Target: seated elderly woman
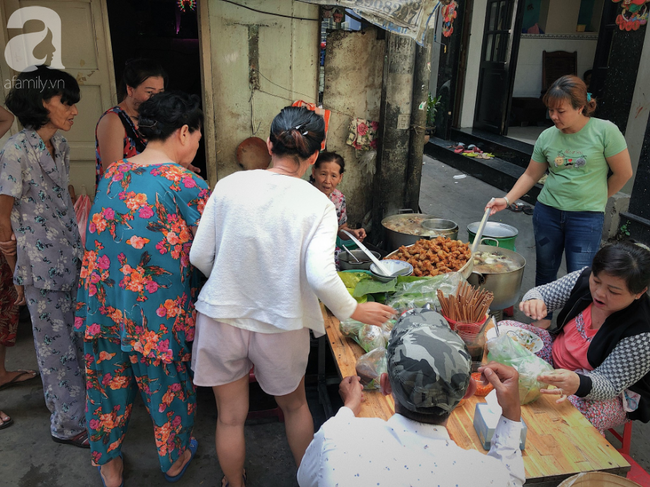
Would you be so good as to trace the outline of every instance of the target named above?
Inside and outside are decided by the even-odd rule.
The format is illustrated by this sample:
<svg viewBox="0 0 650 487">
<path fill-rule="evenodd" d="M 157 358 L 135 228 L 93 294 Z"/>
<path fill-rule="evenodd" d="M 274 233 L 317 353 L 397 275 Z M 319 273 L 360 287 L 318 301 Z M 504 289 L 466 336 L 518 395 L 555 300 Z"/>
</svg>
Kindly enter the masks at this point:
<svg viewBox="0 0 650 487">
<path fill-rule="evenodd" d="M 154 96 L 140 106 L 139 127 L 149 143 L 143 153 L 111 165 L 102 178 L 89 217 L 86 246 L 79 287 L 76 327 L 83 332 L 87 380 L 87 418 L 93 464 L 99 467 L 102 481 L 106 487 L 122 486 L 123 461 L 121 448 L 138 388 L 153 422 L 155 439 L 161 467 L 168 481 L 176 481 L 182 476 L 197 448 L 197 442 L 192 436 L 196 407 L 196 396 L 189 369 L 189 363 L 195 323 L 193 300 L 197 293 L 198 275 L 190 264 L 189 255 L 194 233 L 209 194 L 207 183 L 186 168 L 193 160 L 199 146 L 203 116 L 197 97 L 181 93 L 167 92 Z"/>
<path fill-rule="evenodd" d="M 556 371 L 540 375 L 539 380 L 554 385 L 557 389 L 543 389 L 543 393 L 560 395 L 559 402 L 567 399 L 578 408 L 602 434 L 607 429 L 623 424 L 628 420 L 650 421 L 650 301 L 647 292 L 650 281 L 650 250 L 637 244 L 615 243 L 604 247 L 597 252 L 591 267 L 573 272 L 554 282 L 531 289 L 524 297 L 519 309 L 534 320 L 543 318 L 548 311 L 561 310 L 557 319 L 558 328 L 550 333 L 542 328 L 510 321 L 500 322 L 522 327 L 537 334 L 545 343 L 538 355 L 553 365 Z"/>
</svg>

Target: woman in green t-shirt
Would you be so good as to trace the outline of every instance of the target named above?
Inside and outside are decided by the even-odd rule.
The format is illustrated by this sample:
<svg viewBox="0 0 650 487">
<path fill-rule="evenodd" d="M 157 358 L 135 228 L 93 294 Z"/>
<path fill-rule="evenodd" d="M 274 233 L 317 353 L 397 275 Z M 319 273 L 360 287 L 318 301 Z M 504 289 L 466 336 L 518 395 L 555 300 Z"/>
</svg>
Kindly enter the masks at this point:
<svg viewBox="0 0 650 487">
<path fill-rule="evenodd" d="M 543 98 L 554 126 L 544 131 L 537 139 L 529 166 L 508 194 L 489 203 L 485 208 L 492 208 L 492 214 L 504 209 L 528 192 L 548 170 L 548 178 L 538 198 L 533 217 L 536 246 L 536 287 L 556 280 L 563 253 L 566 254 L 567 269 L 569 273 L 590 265 L 600 245 L 605 209 L 608 198 L 618 192 L 633 174 L 625 139 L 619 129 L 612 122 L 590 117 L 596 108 L 596 102 L 587 91 L 586 86 L 580 78 L 568 74 L 555 81 Z M 538 321 L 537 326 L 545 328 L 550 325 L 550 319 Z"/>
</svg>

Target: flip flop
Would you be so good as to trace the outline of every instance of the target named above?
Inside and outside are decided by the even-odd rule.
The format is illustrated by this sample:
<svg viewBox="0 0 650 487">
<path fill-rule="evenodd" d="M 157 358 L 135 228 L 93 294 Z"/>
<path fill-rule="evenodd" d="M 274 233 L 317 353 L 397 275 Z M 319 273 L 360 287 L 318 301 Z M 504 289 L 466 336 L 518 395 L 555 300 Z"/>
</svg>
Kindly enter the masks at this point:
<svg viewBox="0 0 650 487">
<path fill-rule="evenodd" d="M 507 208 L 511 211 L 518 213 L 523 211 L 523 206 L 525 205 L 518 203 L 513 203 Z"/>
<path fill-rule="evenodd" d="M 224 476 L 222 477 L 221 486 L 224 487 L 229 487 L 229 483 L 226 481 L 226 477 Z M 245 486 L 247 479 L 246 472 L 244 468 L 242 476 L 244 483 L 244 487 L 246 487 Z"/>
<path fill-rule="evenodd" d="M 63 439 L 52 436 L 52 441 L 62 444 L 66 444 L 74 446 L 81 448 L 90 448 L 88 436 L 88 432 L 85 430 L 75 436 L 71 438 L 67 439 Z"/>
<path fill-rule="evenodd" d="M 10 418 L 6 413 L 2 413 L 8 418 L 7 420 L 3 420 L 1 417 L 0 420 L 2 423 L 0 426 L 0 430 L 10 427 L 14 422 L 12 418 Z"/>
<path fill-rule="evenodd" d="M 459 143 L 455 146 L 453 146 L 451 147 L 455 150 L 453 151 L 458 154 L 463 152 L 465 149 L 465 144 L 463 143 Z"/>
<path fill-rule="evenodd" d="M 103 487 L 106 487 L 106 485 L 102 476 L 101 475 L 101 466 L 97 466 L 97 467 Z M 119 454 L 119 456 L 122 460 L 124 463 L 123 455 L 121 451 Z M 119 487 L 124 487 L 124 479 L 122 479 L 122 482 Z"/>
<path fill-rule="evenodd" d="M 191 457 L 190 458 L 183 468 L 180 473 L 175 476 L 170 476 L 165 473 L 164 476 L 167 481 L 171 483 L 176 482 L 181 479 L 194 457 L 198 448 L 198 442 L 195 438 L 191 438 L 189 446 L 189 449 L 191 453 Z"/>
<path fill-rule="evenodd" d="M 30 381 L 39 377 L 38 371 L 26 370 L 18 370 L 19 374 L 15 376 L 12 380 L 0 386 L 0 390 L 8 389 L 9 388 L 21 384 L 26 383 Z M 26 375 L 31 375 L 34 374 L 32 377 L 22 380 L 18 380 Z"/>
<path fill-rule="evenodd" d="M 532 206 L 528 205 L 524 205 L 522 210 L 525 214 L 529 215 L 533 215 L 534 211 L 534 209 Z"/>
</svg>

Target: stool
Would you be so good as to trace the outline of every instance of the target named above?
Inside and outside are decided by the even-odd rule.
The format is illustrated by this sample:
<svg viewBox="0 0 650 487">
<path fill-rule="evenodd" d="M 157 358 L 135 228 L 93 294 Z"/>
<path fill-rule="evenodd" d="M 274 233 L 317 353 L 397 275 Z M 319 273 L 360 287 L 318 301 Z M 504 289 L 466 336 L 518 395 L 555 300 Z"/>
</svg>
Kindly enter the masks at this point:
<svg viewBox="0 0 650 487">
<path fill-rule="evenodd" d="M 625 423 L 623 435 L 621 435 L 613 429 L 608 430 L 614 437 L 622 443 L 621 448 L 617 450 L 622 454 L 629 455 L 630 451 L 631 442 L 632 436 L 632 421 Z"/>
<path fill-rule="evenodd" d="M 284 416 L 282 411 L 280 407 L 276 406 L 275 408 L 256 411 L 249 411 L 246 419 L 255 419 L 273 417 L 277 417 L 278 421 L 284 422 Z M 249 383 L 257 383 L 257 381 L 254 372 L 254 366 L 249 373 Z"/>
<path fill-rule="evenodd" d="M 626 477 L 628 479 L 638 483 L 642 486 L 650 486 L 650 474 L 643 469 L 630 455 L 630 451 L 632 435 L 632 422 L 627 422 L 624 427 L 623 435 L 621 435 L 613 429 L 608 430 L 617 440 L 621 441 L 622 446 L 618 450 L 621 454 L 631 466 L 631 468 Z"/>
</svg>

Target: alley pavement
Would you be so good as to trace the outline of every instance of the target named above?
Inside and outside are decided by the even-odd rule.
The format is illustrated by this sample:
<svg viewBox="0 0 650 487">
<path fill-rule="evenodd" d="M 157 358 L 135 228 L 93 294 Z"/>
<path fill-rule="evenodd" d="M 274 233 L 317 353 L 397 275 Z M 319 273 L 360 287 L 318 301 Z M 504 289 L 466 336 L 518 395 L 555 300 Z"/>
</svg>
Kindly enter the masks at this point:
<svg viewBox="0 0 650 487">
<path fill-rule="evenodd" d="M 91 466 L 89 450 L 53 443 L 49 433 L 49 413 L 44 404 L 42 386 L 37 380 L 0 391 L 0 408 L 14 419 L 13 426 L 0 431 L 0 487 L 71 487 L 102 486 L 97 469 Z M 503 196 L 503 192 L 481 181 L 425 156 L 424 161 L 420 205 L 423 212 L 455 221 L 460 226 L 459 239 L 467 241 L 467 224 L 481 220 L 484 206 L 491 197 Z M 246 429 L 248 487 L 290 487 L 298 485 L 295 479 L 296 470 L 287 442 L 283 424 L 273 419 L 250 421 Z M 125 486 L 168 486 L 160 470 L 154 442 L 152 425 L 141 400 L 138 396 L 123 447 L 125 462 Z M 220 487 L 222 474 L 216 458 L 214 435 L 217 414 L 211 389 L 198 388 L 198 410 L 195 433 L 199 443 L 198 454 L 177 486 Z M 501 221 L 517 228 L 519 232 L 516 242 L 517 250 L 527 261 L 522 288 L 522 293 L 534 286 L 535 254 L 531 216 L 506 210 L 495 215 L 490 221 Z M 9 370 L 37 368 L 29 322 L 21 322 L 17 345 L 7 350 L 7 366 Z M 631 455 L 645 470 L 650 470 L 650 425 L 635 422 Z M 325 419 L 313 381 L 307 388 L 309 402 L 317 429 Z M 254 390 L 250 397 L 253 404 L 262 400 L 261 394 Z M 333 404 L 337 404 L 336 385 L 329 388 Z M 307 375 L 315 373 L 313 356 Z M 518 310 L 514 318 L 524 320 Z"/>
</svg>

